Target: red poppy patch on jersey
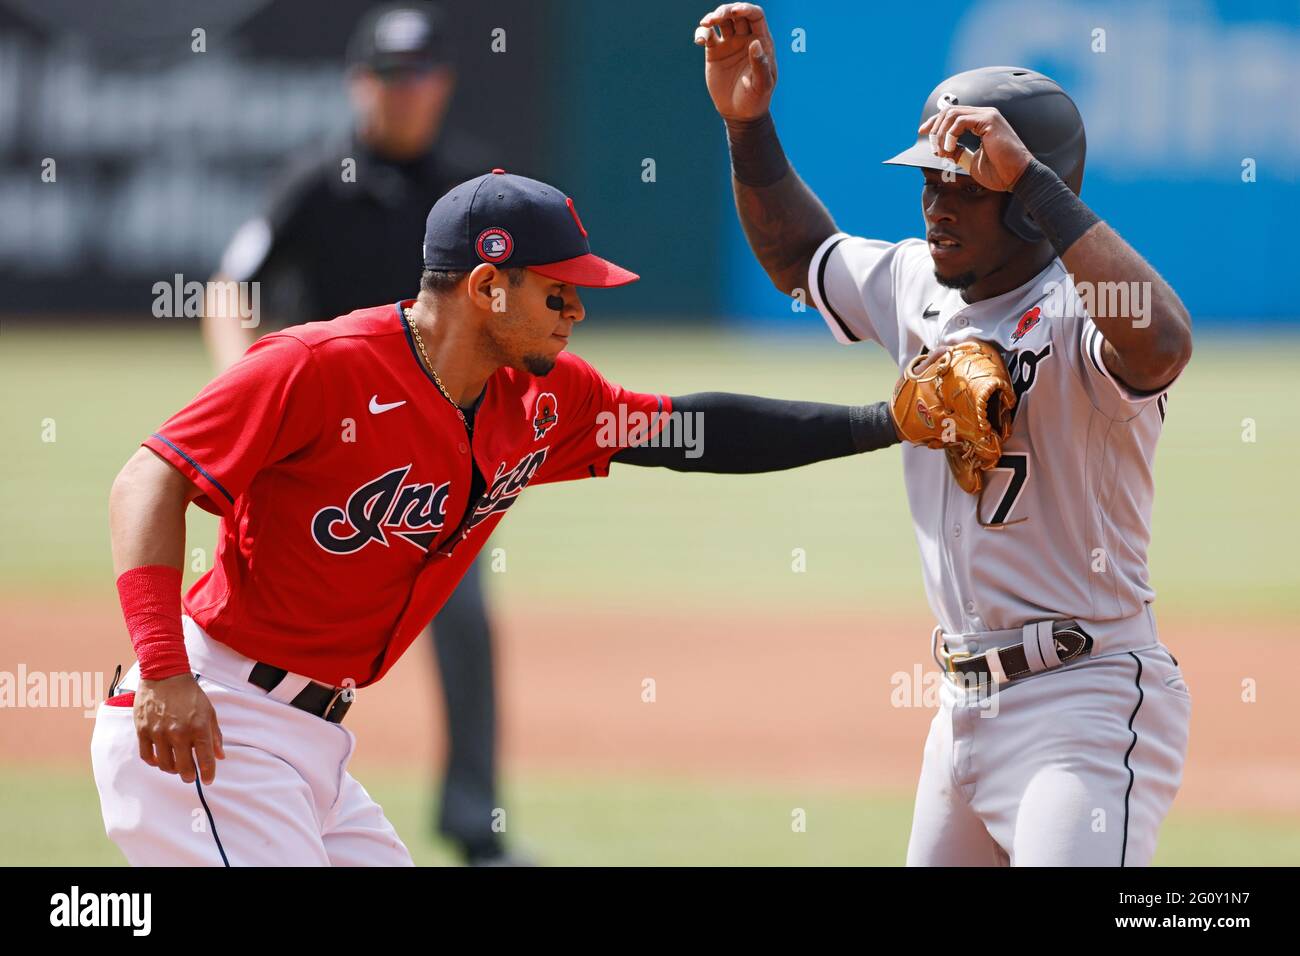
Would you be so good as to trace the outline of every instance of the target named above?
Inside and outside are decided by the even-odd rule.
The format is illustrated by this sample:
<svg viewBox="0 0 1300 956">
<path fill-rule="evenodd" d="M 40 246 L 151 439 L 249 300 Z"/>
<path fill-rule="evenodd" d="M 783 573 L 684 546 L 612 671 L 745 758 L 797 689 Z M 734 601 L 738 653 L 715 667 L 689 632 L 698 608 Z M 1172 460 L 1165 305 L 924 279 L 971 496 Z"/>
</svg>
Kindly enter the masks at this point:
<svg viewBox="0 0 1300 956">
<path fill-rule="evenodd" d="M 491 263 L 500 263 L 509 258 L 513 250 L 513 239 L 507 231 L 499 227 L 490 227 L 480 233 L 476 241 L 476 250 L 478 255 L 483 261 Z"/>
<path fill-rule="evenodd" d="M 544 392 L 537 397 L 535 408 L 535 414 L 532 421 L 536 440 L 540 440 L 558 422 L 557 403 L 556 396 L 549 392 Z"/>
<path fill-rule="evenodd" d="M 1011 337 L 1012 342 L 1016 342 L 1036 326 L 1040 320 L 1041 308 L 1036 306 L 1025 313 L 1020 319 L 1016 328 Z"/>
</svg>

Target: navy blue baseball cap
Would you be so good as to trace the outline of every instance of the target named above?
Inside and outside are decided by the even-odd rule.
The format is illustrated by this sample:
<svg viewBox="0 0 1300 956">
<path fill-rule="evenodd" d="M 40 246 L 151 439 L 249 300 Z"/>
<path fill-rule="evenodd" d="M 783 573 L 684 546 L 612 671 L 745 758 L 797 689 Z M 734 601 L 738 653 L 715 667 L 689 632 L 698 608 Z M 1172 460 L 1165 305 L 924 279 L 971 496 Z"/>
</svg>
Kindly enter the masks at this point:
<svg viewBox="0 0 1300 956">
<path fill-rule="evenodd" d="M 615 287 L 637 280 L 640 276 L 591 253 L 587 235 L 572 200 L 556 188 L 536 180 L 497 170 L 460 184 L 441 197 L 428 214 L 423 250 L 424 266 L 429 270 L 467 272 L 485 262 L 507 268 L 524 268 L 561 282 L 584 287 Z"/>
</svg>

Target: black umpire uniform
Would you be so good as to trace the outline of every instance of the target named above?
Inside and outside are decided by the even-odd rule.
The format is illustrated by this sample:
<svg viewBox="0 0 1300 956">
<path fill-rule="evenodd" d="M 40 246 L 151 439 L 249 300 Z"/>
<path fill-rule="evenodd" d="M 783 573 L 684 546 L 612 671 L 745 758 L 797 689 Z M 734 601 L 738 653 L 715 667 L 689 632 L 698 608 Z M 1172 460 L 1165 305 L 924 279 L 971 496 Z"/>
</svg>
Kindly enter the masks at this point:
<svg viewBox="0 0 1300 956">
<path fill-rule="evenodd" d="M 378 154 L 355 133 L 299 162 L 274 190 L 265 213 L 242 226 L 228 246 L 219 271 L 229 280 L 260 281 L 262 310 L 278 327 L 327 319 L 361 308 L 410 297 L 412 277 L 418 275 L 426 215 L 437 199 L 453 186 L 481 174 L 495 164 L 482 148 L 443 134 L 422 157 L 396 162 Z M 490 629 L 484 597 L 480 557 L 433 622 L 434 644 L 444 691 L 448 729 L 448 755 L 438 827 L 473 864 L 509 861 L 492 823 L 497 802 L 495 764 L 495 696 Z M 443 62 L 432 9 L 413 6 L 375 10 L 361 22 L 349 48 L 349 64 L 379 71 L 403 64 L 427 67 Z M 414 13 L 430 18 L 427 31 L 412 30 L 409 17 Z M 395 30 L 383 18 L 395 9 L 408 19 Z M 407 45 L 394 52 L 392 43 Z"/>
</svg>

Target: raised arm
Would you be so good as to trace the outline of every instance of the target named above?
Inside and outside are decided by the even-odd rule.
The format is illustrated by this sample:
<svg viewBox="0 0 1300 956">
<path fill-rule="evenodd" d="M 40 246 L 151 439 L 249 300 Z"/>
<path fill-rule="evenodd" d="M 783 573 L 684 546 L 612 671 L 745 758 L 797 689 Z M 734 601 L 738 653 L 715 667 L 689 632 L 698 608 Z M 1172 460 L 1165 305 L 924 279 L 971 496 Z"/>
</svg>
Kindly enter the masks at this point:
<svg viewBox="0 0 1300 956">
<path fill-rule="evenodd" d="M 962 164 L 982 186 L 1017 194 L 1064 264 L 1077 287 L 1097 290 L 1119 286 L 1143 291 L 1123 297 L 1128 306 L 1113 314 L 1099 308 L 1091 317 L 1104 337 L 1101 356 L 1112 374 L 1134 390 L 1154 393 L 1172 382 L 1190 359 L 1192 344 L 1190 315 L 1176 293 L 1144 258 L 1084 204 L 1052 170 L 1034 158 L 999 111 L 994 108 L 951 106 L 925 121 L 918 131 L 930 135 L 936 154 Z M 967 131 L 981 138 L 981 147 L 972 155 L 956 141 Z"/>
<path fill-rule="evenodd" d="M 705 49 L 705 79 L 711 98 L 726 125 L 731 158 L 733 190 L 739 218 L 753 252 L 777 288 L 790 295 L 805 286 L 809 264 L 818 246 L 837 230 L 830 214 L 789 164 L 782 150 L 769 109 L 777 75 L 774 45 L 761 7 L 748 3 L 726 3 L 702 18 L 695 32 L 694 42 Z"/>
<path fill-rule="evenodd" d="M 1102 359 L 1113 374 L 1136 391 L 1152 392 L 1171 384 L 1191 358 L 1192 342 L 1190 314 L 1175 291 L 1143 257 L 1104 221 L 1097 220 L 1072 244 L 1059 253 L 1076 284 L 1087 282 L 1094 290 L 1106 283 L 1124 283 L 1126 287 L 1150 290 L 1140 297 L 1145 314 L 1137 315 L 1132 307 L 1139 297 L 1130 296 L 1128 314 L 1097 314 L 1092 317 L 1103 336 Z M 1050 191 L 1055 174 L 1044 166 L 1038 176 L 1045 172 Z M 1067 190 L 1068 201 L 1083 207 L 1082 201 Z"/>
</svg>

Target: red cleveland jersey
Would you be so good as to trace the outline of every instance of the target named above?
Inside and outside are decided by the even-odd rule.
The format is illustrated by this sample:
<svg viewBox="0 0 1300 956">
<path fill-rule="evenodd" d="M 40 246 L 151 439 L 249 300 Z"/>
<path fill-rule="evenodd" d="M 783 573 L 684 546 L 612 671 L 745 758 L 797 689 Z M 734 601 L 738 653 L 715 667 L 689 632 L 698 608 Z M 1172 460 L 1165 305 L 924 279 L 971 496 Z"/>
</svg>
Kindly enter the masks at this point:
<svg viewBox="0 0 1300 956">
<path fill-rule="evenodd" d="M 303 325 L 266 336 L 143 443 L 200 487 L 199 506 L 221 516 L 215 563 L 184 597 L 185 610 L 211 636 L 249 657 L 334 685 L 373 683 L 387 671 L 442 606 L 504 513 L 527 485 L 606 475 L 616 450 L 602 412 L 631 423 L 672 411 L 667 396 L 632 393 L 610 383 L 580 358 L 564 352 L 546 378 L 502 368 L 490 377 L 473 423 L 473 441 L 421 362 L 400 310 L 410 302 L 355 311 L 332 321 Z M 487 485 L 471 507 L 471 455 Z"/>
</svg>

